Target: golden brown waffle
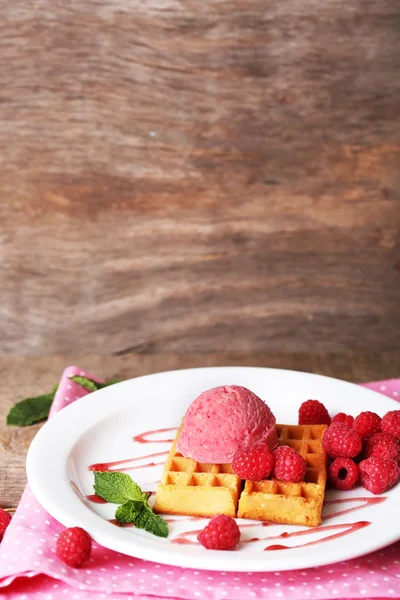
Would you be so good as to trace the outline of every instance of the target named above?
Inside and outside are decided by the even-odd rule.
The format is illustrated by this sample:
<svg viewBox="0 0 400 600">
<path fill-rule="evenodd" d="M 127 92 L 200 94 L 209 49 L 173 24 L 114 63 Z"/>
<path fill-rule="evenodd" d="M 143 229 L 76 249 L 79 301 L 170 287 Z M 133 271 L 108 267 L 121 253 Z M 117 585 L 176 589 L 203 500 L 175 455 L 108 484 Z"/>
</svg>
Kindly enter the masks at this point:
<svg viewBox="0 0 400 600">
<path fill-rule="evenodd" d="M 170 450 L 156 495 L 154 510 L 159 513 L 208 517 L 218 514 L 225 514 L 229 516 L 268 521 L 277 523 L 314 526 L 320 524 L 327 472 L 327 459 L 321 441 L 326 425 L 299 426 L 291 425 L 277 425 L 277 434 L 281 445 L 288 445 L 294 448 L 305 458 L 307 467 L 304 481 L 297 483 L 285 483 L 273 478 L 259 482 L 245 481 L 242 493 L 242 480 L 234 474 L 230 464 L 213 464 L 199 463 L 192 459 L 184 457 L 176 450 L 176 442 L 179 436 L 179 430 Z"/>
<path fill-rule="evenodd" d="M 235 517 L 242 481 L 238 476 L 234 474 L 230 464 L 213 464 L 199 463 L 192 459 L 184 457 L 176 450 L 176 442 L 180 433 L 179 429 L 166 461 L 162 477 L 157 489 L 154 510 L 159 513 L 209 517 L 219 513 Z"/>
<path fill-rule="evenodd" d="M 246 481 L 244 489 L 240 497 L 237 515 L 239 517 L 286 524 L 316 526 L 320 524 L 327 476 L 327 458 L 322 446 L 322 437 L 327 425 L 277 425 L 277 433 L 280 445 L 287 445 L 296 449 L 306 459 L 306 472 L 304 480 L 298 483 L 285 483 L 274 478 L 258 482 Z"/>
</svg>

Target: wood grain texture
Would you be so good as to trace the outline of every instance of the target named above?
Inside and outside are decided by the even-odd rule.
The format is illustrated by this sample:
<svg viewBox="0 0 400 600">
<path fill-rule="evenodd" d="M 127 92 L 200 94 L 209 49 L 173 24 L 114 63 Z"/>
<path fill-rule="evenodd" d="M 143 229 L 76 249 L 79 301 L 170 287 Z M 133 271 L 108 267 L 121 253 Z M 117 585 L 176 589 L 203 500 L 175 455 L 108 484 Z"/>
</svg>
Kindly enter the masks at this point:
<svg viewBox="0 0 400 600">
<path fill-rule="evenodd" d="M 26 483 L 25 466 L 26 453 L 34 436 L 42 424 L 22 428 L 5 426 L 5 417 L 14 403 L 28 396 L 34 396 L 50 390 L 59 379 L 65 367 L 71 364 L 75 364 L 97 376 L 106 379 L 124 379 L 155 372 L 174 369 L 224 365 L 245 365 L 299 370 L 332 376 L 354 382 L 375 381 L 399 376 L 400 352 L 378 353 L 374 352 L 333 354 L 313 352 L 309 354 L 289 354 L 267 353 L 254 355 L 250 354 L 216 354 L 183 356 L 175 355 L 130 355 L 114 357 L 80 355 L 60 356 L 0 356 L 0 368 L 2 375 L 0 379 L 0 508 L 15 508 Z"/>
<path fill-rule="evenodd" d="M 382 351 L 397 349 L 400 331 L 400 247 L 399 243 L 400 203 L 400 80 L 398 76 L 400 9 L 399 1 L 317 0 L 217 0 L 208 4 L 192 0 L 74 0 L 64 3 L 41 0 L 18 0 L 0 4 L 0 352 L 17 354 L 70 353 L 180 352 L 355 351 L 366 346 Z"/>
</svg>

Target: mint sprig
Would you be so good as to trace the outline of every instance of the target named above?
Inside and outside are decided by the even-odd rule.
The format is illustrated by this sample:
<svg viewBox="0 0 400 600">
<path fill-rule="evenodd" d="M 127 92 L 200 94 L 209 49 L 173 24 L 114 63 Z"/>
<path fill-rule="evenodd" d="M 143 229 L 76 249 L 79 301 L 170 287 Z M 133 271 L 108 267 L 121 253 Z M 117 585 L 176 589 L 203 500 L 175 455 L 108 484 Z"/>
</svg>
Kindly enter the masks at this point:
<svg viewBox="0 0 400 600">
<path fill-rule="evenodd" d="M 114 384 L 119 382 L 122 380 L 112 380 L 102 383 L 96 381 L 85 376 L 76 375 L 68 378 L 72 381 L 78 384 L 83 387 L 90 392 L 95 391 Z"/>
<path fill-rule="evenodd" d="M 167 523 L 162 517 L 154 513 L 148 505 L 142 502 L 134 501 L 129 501 L 117 508 L 115 515 L 116 520 L 121 524 L 134 523 L 135 527 L 138 528 L 143 529 L 160 537 L 167 537 L 169 532 Z"/>
<path fill-rule="evenodd" d="M 148 503 L 149 493 L 143 493 L 140 487 L 133 481 L 129 475 L 119 472 L 97 472 L 94 472 L 95 481 L 93 486 L 96 494 L 108 502 L 120 504 L 115 513 L 115 519 L 121 524 L 133 523 L 136 528 L 143 529 L 160 537 L 168 537 L 168 526 L 165 520 L 161 516 L 154 514 Z"/>
<path fill-rule="evenodd" d="M 28 426 L 44 420 L 48 417 L 51 405 L 58 387 L 56 385 L 50 393 L 41 395 L 36 397 L 29 397 L 15 404 L 10 410 L 6 418 L 7 425 L 22 426 Z"/>
<path fill-rule="evenodd" d="M 15 404 L 10 410 L 6 418 L 7 425 L 24 426 L 28 426 L 47 419 L 49 414 L 52 403 L 58 386 L 55 386 L 51 392 L 34 397 L 27 398 Z M 71 376 L 69 379 L 80 385 L 90 392 L 118 383 L 120 380 L 112 380 L 102 383 L 97 382 L 87 377 L 78 376 Z"/>
</svg>

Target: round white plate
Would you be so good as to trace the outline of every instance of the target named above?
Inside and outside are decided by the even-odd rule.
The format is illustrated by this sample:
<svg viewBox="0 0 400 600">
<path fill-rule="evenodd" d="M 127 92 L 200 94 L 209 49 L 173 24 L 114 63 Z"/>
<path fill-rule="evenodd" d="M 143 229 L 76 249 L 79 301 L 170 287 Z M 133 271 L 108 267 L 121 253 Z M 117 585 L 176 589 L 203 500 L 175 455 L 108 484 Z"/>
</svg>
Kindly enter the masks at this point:
<svg viewBox="0 0 400 600">
<path fill-rule="evenodd" d="M 341 411 L 355 415 L 364 410 L 372 410 L 381 415 L 399 407 L 395 401 L 363 387 L 323 376 L 293 371 L 246 367 L 216 367 L 158 373 L 125 381 L 87 395 L 64 409 L 47 422 L 34 439 L 28 453 L 27 464 L 28 480 L 38 500 L 48 512 L 65 526 L 82 526 L 101 545 L 125 554 L 170 565 L 225 571 L 277 571 L 318 566 L 353 558 L 380 548 L 400 539 L 400 522 L 397 515 L 400 502 L 400 484 L 377 499 L 362 487 L 346 492 L 327 492 L 324 513 L 325 517 L 321 528 L 274 525 L 266 527 L 255 521 L 238 520 L 242 533 L 241 543 L 235 551 L 209 551 L 196 542 L 196 533 L 189 533 L 203 528 L 207 520 L 191 520 L 181 517 L 169 523 L 170 533 L 168 538 L 160 538 L 132 527 L 121 528 L 112 523 L 116 505 L 95 503 L 87 498 L 93 493 L 93 474 L 88 468 L 91 464 L 124 461 L 113 466 L 117 471 L 124 468 L 145 491 L 155 490 L 170 446 L 169 438 L 174 438 L 174 431 L 192 400 L 202 391 L 218 385 L 234 384 L 246 386 L 268 403 L 278 422 L 296 424 L 299 405 L 306 399 L 317 398 L 325 404 L 332 415 Z M 168 429 L 172 431 L 149 434 L 140 439 L 140 433 Z M 264 551 L 268 546 L 286 546 L 286 549 Z M 286 533 L 303 532 L 293 536 Z M 183 538 L 186 544 L 176 543 Z M 339 512 L 343 514 L 328 517 Z"/>
</svg>

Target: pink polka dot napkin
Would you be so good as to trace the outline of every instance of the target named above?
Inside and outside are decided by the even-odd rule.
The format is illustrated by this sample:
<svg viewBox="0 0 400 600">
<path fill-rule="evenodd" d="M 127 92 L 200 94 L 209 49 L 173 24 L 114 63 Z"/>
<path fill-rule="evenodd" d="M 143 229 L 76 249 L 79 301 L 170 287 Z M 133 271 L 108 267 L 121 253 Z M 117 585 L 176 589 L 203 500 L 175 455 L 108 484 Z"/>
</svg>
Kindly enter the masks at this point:
<svg viewBox="0 0 400 600">
<path fill-rule="evenodd" d="M 279 600 L 283 598 L 298 600 L 345 598 L 400 598 L 400 541 L 380 551 L 360 558 L 323 567 L 287 572 L 257 573 L 236 573 L 204 571 L 167 566 L 126 556 L 106 549 L 94 543 L 91 559 L 80 569 L 69 568 L 54 555 L 56 538 L 63 527 L 48 514 L 36 500 L 28 485 L 24 492 L 17 510 L 0 547 L 0 594 L 12 600 L 58 600 L 62 598 L 70 598 L 76 600 L 93 600 L 99 598 L 110 598 L 121 600 L 134 597 L 140 600 L 151 597 L 190 600 L 253 600 L 257 598 L 269 600 Z M 76 367 L 69 367 L 64 371 L 52 408 L 52 414 L 88 393 L 80 386 L 72 382 L 68 377 L 78 374 L 90 376 Z M 400 380 L 364 384 L 370 388 L 396 399 L 400 399 Z"/>
</svg>

